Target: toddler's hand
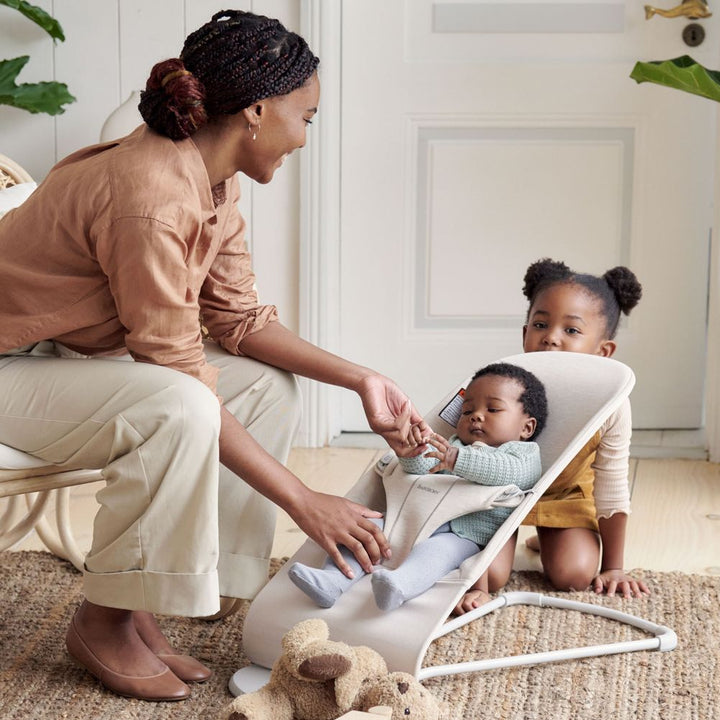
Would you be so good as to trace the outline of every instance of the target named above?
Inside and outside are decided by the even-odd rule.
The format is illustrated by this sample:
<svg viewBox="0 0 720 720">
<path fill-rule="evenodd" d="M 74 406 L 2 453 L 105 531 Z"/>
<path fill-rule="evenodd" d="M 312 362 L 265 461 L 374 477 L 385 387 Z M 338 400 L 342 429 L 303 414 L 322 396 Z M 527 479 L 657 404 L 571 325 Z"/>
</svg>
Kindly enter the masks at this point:
<svg viewBox="0 0 720 720">
<path fill-rule="evenodd" d="M 610 569 L 602 572 L 593 579 L 593 588 L 596 594 L 606 593 L 609 597 L 617 594 L 621 594 L 626 598 L 647 596 L 650 595 L 650 591 L 646 584 L 641 580 L 635 580 L 621 569 Z"/>
</svg>

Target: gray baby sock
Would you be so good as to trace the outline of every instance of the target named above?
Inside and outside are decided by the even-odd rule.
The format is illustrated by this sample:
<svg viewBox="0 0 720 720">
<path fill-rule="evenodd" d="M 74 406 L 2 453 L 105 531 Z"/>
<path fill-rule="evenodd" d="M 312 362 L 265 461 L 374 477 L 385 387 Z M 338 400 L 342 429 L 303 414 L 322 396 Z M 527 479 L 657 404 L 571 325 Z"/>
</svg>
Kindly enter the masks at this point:
<svg viewBox="0 0 720 720">
<path fill-rule="evenodd" d="M 383 568 L 376 568 L 373 572 L 371 578 L 372 589 L 377 607 L 384 611 L 394 610 L 402 605 L 407 599 L 401 588 L 395 581 L 394 572 Z"/>
<path fill-rule="evenodd" d="M 365 572 L 355 556 L 344 546 L 339 546 L 340 553 L 354 575 L 354 578 L 348 578 L 335 564 L 328 556 L 321 568 L 314 568 L 298 562 L 293 563 L 288 570 L 288 575 L 293 583 L 314 601 L 319 607 L 328 608 L 334 605 L 338 598 L 364 576 Z M 382 529 L 384 522 L 384 518 L 370 518 L 370 521 Z"/>
<path fill-rule="evenodd" d="M 309 567 L 301 563 L 295 562 L 289 569 L 288 574 L 293 583 L 314 601 L 319 607 L 328 608 L 333 606 L 339 597 L 343 594 L 344 590 L 336 584 L 328 573 L 321 569 Z"/>
</svg>

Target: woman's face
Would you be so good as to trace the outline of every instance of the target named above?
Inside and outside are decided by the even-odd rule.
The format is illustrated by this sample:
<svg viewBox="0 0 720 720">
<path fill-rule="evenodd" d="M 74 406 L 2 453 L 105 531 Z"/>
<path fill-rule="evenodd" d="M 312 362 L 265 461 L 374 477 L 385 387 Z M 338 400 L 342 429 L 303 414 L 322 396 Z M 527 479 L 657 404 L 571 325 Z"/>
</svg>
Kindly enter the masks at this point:
<svg viewBox="0 0 720 720">
<path fill-rule="evenodd" d="M 288 94 L 267 98 L 253 105 L 250 109 L 253 114 L 252 132 L 249 128 L 245 130 L 249 139 L 245 144 L 246 152 L 242 170 L 245 174 L 260 183 L 268 183 L 289 154 L 305 145 L 307 127 L 317 112 L 320 92 L 320 86 L 317 73 L 313 73 L 304 85 Z M 251 140 L 254 132 L 257 139 Z"/>
<path fill-rule="evenodd" d="M 606 320 L 599 300 L 587 292 L 583 288 L 573 284 L 557 284 L 539 293 L 530 309 L 527 324 L 523 329 L 523 348 L 525 352 L 548 351 L 566 351 L 600 355 L 608 357 L 612 355 L 615 349 L 615 343 L 606 337 Z"/>
</svg>

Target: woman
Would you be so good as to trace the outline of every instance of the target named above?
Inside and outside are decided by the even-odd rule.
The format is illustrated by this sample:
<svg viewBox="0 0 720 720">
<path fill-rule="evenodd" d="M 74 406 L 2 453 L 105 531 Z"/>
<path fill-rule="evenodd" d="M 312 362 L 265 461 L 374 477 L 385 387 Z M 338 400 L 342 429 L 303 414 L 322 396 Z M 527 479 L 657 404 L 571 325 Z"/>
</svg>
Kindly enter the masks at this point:
<svg viewBox="0 0 720 720">
<path fill-rule="evenodd" d="M 84 575 L 85 598 L 68 629 L 67 647 L 74 658 L 116 693 L 148 700 L 180 700 L 190 695 L 186 682 L 207 680 L 209 668 L 170 647 L 152 613 L 205 616 L 218 612 L 218 597 L 251 598 L 266 580 L 277 504 L 349 574 L 338 545 L 347 546 L 366 570 L 389 553 L 387 540 L 370 519 L 380 514 L 345 499 L 311 491 L 283 466 L 298 422 L 299 397 L 293 373 L 354 390 L 360 395 L 371 427 L 396 448 L 412 443 L 410 425 L 423 422 L 409 401 L 391 380 L 304 342 L 278 323 L 275 307 L 258 305 L 239 212 L 237 171 L 266 184 L 290 153 L 301 147 L 319 101 L 318 62 L 303 39 L 271 19 L 239 11 L 222 12 L 187 38 L 180 57 L 154 66 L 139 106 L 146 124 L 118 142 L 82 149 L 58 164 L 28 201 L 3 219 L 0 234 L 0 440 L 64 468 L 103 467 L 105 480 Z M 211 339 L 203 343 L 200 318 Z"/>
</svg>

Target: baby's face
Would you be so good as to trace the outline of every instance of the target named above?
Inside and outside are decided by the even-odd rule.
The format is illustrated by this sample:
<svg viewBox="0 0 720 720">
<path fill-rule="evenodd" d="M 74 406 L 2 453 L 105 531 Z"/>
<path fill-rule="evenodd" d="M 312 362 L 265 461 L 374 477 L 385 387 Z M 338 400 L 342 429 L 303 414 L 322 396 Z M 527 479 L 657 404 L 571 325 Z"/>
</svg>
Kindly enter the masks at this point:
<svg viewBox="0 0 720 720">
<path fill-rule="evenodd" d="M 485 375 L 473 381 L 466 389 L 460 417 L 456 429 L 457 435 L 465 445 L 479 441 L 496 448 L 506 442 L 528 439 L 534 432 L 536 421 L 524 412 L 520 399 L 524 389 L 520 383 L 513 379 L 495 375 Z"/>
</svg>

